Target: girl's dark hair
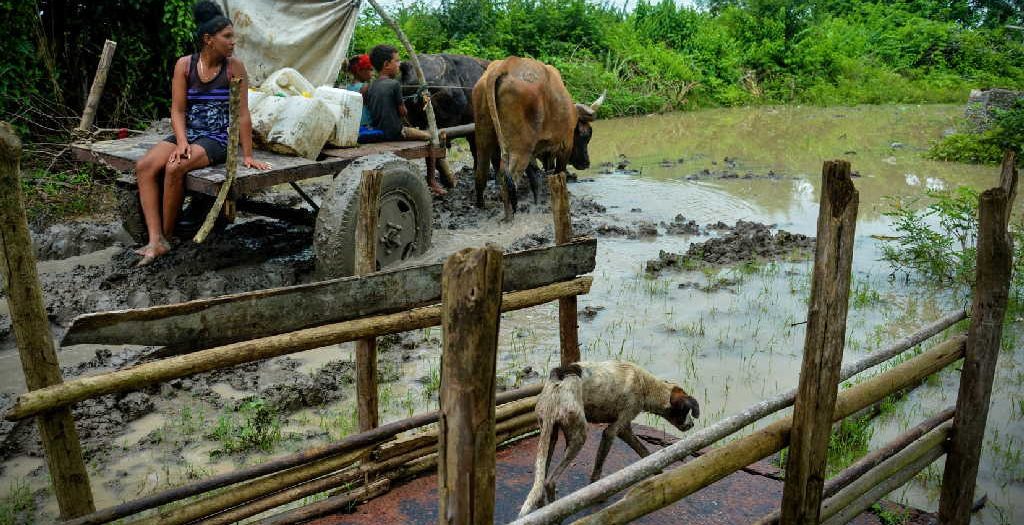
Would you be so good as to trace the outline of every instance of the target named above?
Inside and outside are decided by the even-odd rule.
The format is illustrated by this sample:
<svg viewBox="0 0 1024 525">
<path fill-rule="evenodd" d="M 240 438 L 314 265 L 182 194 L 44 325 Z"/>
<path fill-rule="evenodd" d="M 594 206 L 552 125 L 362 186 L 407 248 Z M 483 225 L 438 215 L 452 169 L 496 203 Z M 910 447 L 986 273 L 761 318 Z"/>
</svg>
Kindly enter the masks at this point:
<svg viewBox="0 0 1024 525">
<path fill-rule="evenodd" d="M 224 14 L 220 7 L 212 1 L 206 0 L 201 0 L 194 5 L 193 10 L 193 14 L 197 28 L 196 33 L 196 38 L 197 46 L 202 47 L 203 41 L 203 36 L 208 34 L 213 35 L 217 33 L 232 23 Z"/>
</svg>

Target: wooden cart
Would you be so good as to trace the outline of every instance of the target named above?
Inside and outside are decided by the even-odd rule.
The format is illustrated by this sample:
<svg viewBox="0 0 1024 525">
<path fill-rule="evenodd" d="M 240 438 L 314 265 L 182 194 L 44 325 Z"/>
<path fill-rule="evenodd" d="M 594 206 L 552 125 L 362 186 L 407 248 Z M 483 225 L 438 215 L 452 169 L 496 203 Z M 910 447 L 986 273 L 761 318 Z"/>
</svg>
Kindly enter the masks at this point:
<svg viewBox="0 0 1024 525">
<path fill-rule="evenodd" d="M 314 245 L 319 273 L 324 276 L 339 276 L 353 274 L 355 224 L 358 213 L 358 177 L 364 170 L 377 169 L 383 173 L 379 205 L 377 267 L 382 268 L 424 252 L 430 245 L 432 225 L 432 200 L 421 170 L 411 160 L 425 159 L 430 170 L 436 160 L 445 156 L 445 149 L 417 141 L 402 141 L 361 145 L 357 147 L 324 150 L 317 161 L 258 150 L 254 151 L 254 158 L 271 163 L 272 169 L 264 171 L 239 166 L 236 178 L 230 188 L 220 225 L 234 221 L 235 210 L 315 226 Z M 165 135 L 147 133 L 123 139 L 74 144 L 73 149 L 78 160 L 105 165 L 123 173 L 117 180 L 118 208 L 125 230 L 139 243 L 146 242 L 146 230 L 133 173 L 135 163 Z M 190 205 L 182 217 L 202 219 L 226 178 L 226 167 L 222 165 L 192 171 L 186 175 L 185 185 Z M 308 209 L 277 205 L 247 198 L 260 190 L 287 183 L 304 199 Z M 326 175 L 334 175 L 329 189 L 319 204 L 298 185 L 297 181 Z"/>
</svg>

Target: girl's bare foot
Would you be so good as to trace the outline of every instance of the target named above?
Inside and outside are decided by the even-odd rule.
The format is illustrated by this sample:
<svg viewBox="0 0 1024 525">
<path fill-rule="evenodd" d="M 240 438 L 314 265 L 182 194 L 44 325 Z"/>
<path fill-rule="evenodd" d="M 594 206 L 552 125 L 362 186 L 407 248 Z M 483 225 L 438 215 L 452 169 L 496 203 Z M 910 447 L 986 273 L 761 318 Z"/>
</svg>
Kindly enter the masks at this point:
<svg viewBox="0 0 1024 525">
<path fill-rule="evenodd" d="M 134 253 L 141 256 L 146 256 L 146 251 L 151 245 L 145 245 L 133 250 L 133 254 Z M 169 242 L 165 239 L 160 239 L 159 243 L 166 248 L 167 251 L 169 251 L 171 247 Z"/>
<path fill-rule="evenodd" d="M 162 240 L 156 244 L 150 244 L 145 246 L 138 252 L 142 257 L 136 265 L 138 267 L 146 266 L 151 264 L 159 257 L 169 252 L 170 248 L 169 244 L 165 241 Z"/>
</svg>

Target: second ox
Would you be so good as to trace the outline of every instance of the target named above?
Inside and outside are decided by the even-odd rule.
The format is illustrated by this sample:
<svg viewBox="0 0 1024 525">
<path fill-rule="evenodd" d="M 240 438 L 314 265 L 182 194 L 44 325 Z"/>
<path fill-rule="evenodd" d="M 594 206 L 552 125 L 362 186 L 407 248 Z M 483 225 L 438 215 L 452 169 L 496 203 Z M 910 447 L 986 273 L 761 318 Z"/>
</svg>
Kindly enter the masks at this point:
<svg viewBox="0 0 1024 525">
<path fill-rule="evenodd" d="M 590 124 L 596 117 L 596 111 L 605 98 L 603 94 L 592 105 L 574 103 L 563 82 L 558 69 L 535 60 L 512 56 L 505 59 L 491 62 L 473 91 L 476 148 L 475 171 L 476 205 L 482 207 L 489 161 L 495 153 L 500 153 L 502 176 L 497 177 L 505 210 L 505 220 L 510 220 L 515 213 L 516 185 L 522 180 L 524 172 L 537 157 L 543 159 L 546 165 L 561 173 L 569 164 L 578 169 L 587 169 L 589 165 L 588 145 L 592 132 Z"/>
</svg>

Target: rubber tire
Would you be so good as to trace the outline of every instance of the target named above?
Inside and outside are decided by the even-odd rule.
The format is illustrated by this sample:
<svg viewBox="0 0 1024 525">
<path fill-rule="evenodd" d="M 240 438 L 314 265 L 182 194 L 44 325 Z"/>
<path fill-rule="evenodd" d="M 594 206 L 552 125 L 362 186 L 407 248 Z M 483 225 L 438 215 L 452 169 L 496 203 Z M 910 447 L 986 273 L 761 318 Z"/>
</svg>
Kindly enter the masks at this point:
<svg viewBox="0 0 1024 525">
<path fill-rule="evenodd" d="M 122 227 L 135 242 L 143 245 L 148 243 L 148 234 L 140 199 L 138 189 L 120 186 L 117 186 L 115 191 L 116 195 L 118 213 L 122 223 Z"/>
<path fill-rule="evenodd" d="M 376 155 L 361 159 L 336 175 L 321 205 L 317 218 L 313 245 L 316 263 L 316 276 L 322 280 L 353 275 L 355 268 L 355 229 L 359 214 L 359 190 L 362 172 L 371 169 L 379 169 L 382 173 L 380 200 L 395 192 L 400 192 L 413 208 L 416 227 L 414 248 L 403 260 L 422 254 L 430 247 L 433 223 L 432 198 L 425 181 L 425 176 L 414 164 L 393 155 Z M 378 239 L 378 254 L 382 253 L 383 247 Z M 377 267 L 382 269 L 378 259 Z"/>
</svg>

